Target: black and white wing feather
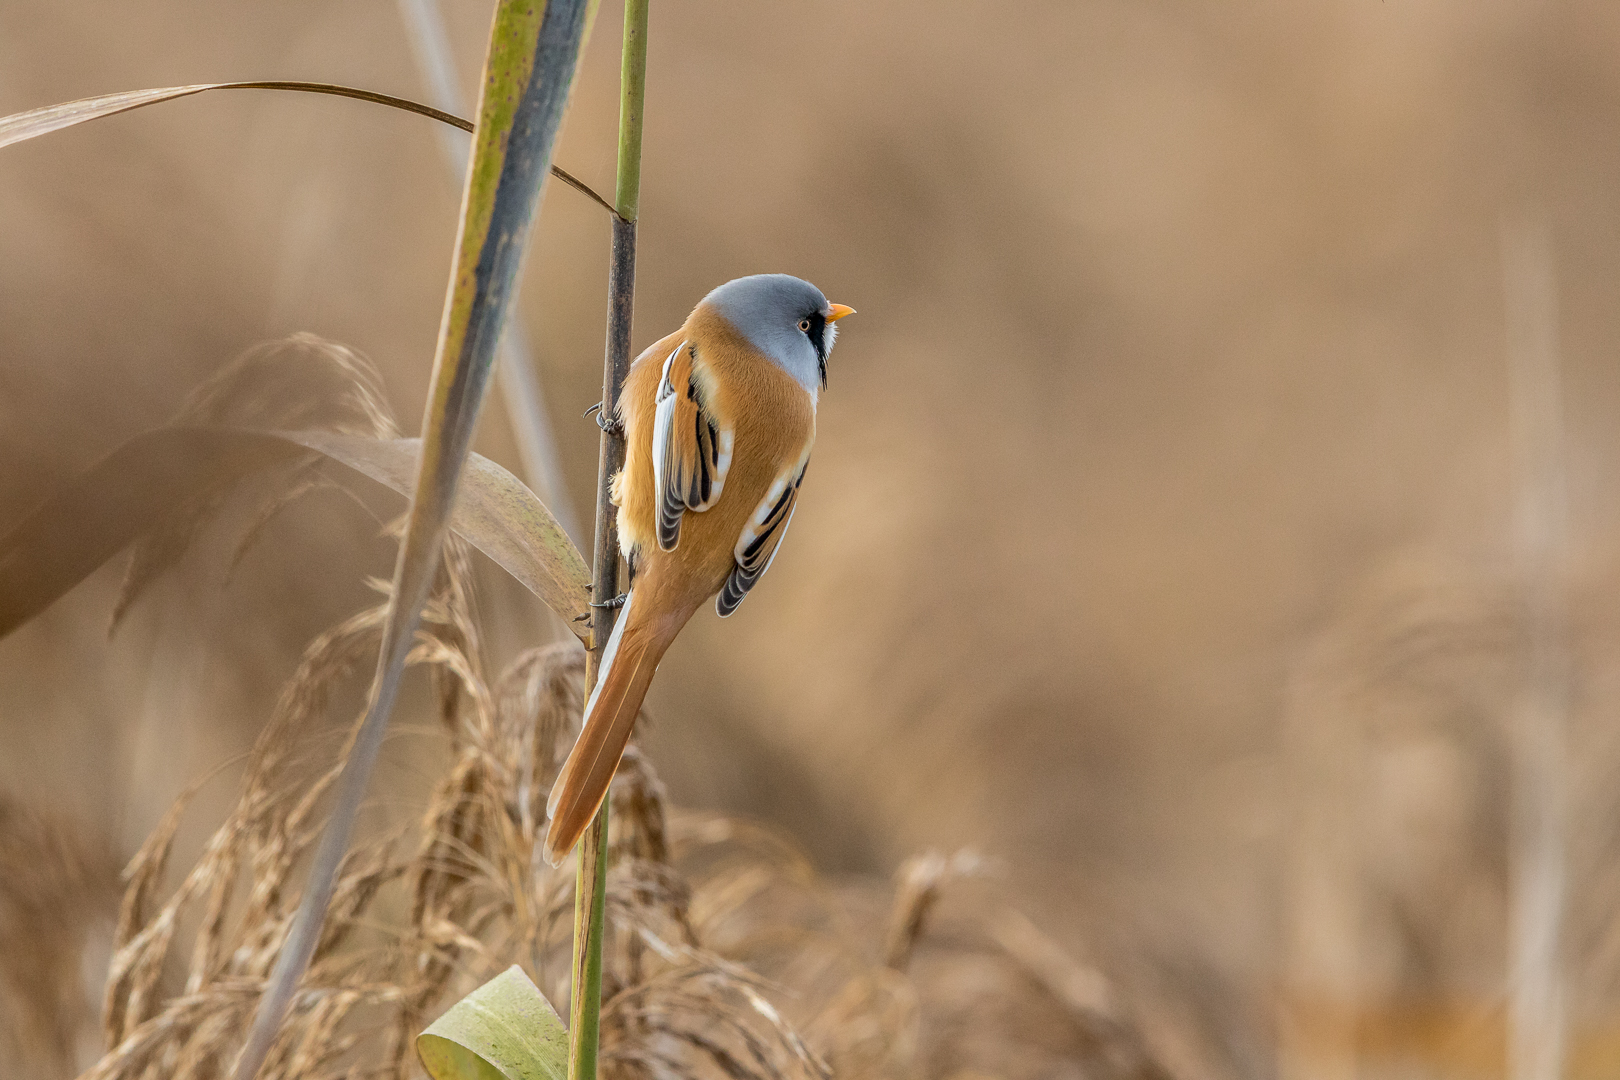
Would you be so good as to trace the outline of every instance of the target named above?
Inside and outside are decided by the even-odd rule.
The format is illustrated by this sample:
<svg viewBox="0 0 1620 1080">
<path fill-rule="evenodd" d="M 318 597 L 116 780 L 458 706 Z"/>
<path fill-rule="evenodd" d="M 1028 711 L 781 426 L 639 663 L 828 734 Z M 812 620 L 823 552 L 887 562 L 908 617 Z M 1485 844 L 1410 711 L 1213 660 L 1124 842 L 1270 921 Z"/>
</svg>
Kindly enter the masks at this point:
<svg viewBox="0 0 1620 1080">
<path fill-rule="evenodd" d="M 728 617 L 734 612 L 757 581 L 768 570 L 791 520 L 798 492 L 807 469 L 807 462 L 777 478 L 744 528 L 734 551 L 736 563 L 716 599 L 716 610 L 721 617 Z"/>
<path fill-rule="evenodd" d="M 721 494 L 732 456 L 734 433 L 703 403 L 700 376 L 701 361 L 695 346 L 684 340 L 664 362 L 656 399 L 652 453 L 657 504 L 657 541 L 661 550 L 673 550 L 678 546 L 682 515 L 686 510 L 703 511 L 711 507 Z"/>
</svg>

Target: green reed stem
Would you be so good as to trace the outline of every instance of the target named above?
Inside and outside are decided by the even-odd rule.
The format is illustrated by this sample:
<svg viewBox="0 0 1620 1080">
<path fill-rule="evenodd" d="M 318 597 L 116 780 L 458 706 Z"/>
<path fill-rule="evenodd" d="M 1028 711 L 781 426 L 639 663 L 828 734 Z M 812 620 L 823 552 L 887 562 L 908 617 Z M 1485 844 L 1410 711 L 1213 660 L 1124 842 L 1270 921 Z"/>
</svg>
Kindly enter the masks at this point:
<svg viewBox="0 0 1620 1080">
<path fill-rule="evenodd" d="M 630 223 L 638 218 L 644 104 L 649 0 L 626 0 L 621 83 L 621 110 L 615 203 L 619 216 Z"/>
<path fill-rule="evenodd" d="M 621 77 L 621 106 L 615 216 L 613 220 L 610 289 L 602 405 L 603 416 L 614 417 L 629 367 L 635 279 L 636 223 L 638 212 L 649 0 L 626 0 Z M 576 896 L 569 1072 L 570 1080 L 597 1080 L 608 831 L 608 800 L 604 804 L 581 841 Z M 615 511 L 610 499 L 611 478 L 623 467 L 626 449 L 622 435 L 604 432 L 600 441 L 593 580 L 593 597 L 601 603 L 617 595 L 620 563 Z M 602 655 L 617 616 L 613 608 L 596 608 L 586 677 L 588 693 L 595 683 Z"/>
</svg>

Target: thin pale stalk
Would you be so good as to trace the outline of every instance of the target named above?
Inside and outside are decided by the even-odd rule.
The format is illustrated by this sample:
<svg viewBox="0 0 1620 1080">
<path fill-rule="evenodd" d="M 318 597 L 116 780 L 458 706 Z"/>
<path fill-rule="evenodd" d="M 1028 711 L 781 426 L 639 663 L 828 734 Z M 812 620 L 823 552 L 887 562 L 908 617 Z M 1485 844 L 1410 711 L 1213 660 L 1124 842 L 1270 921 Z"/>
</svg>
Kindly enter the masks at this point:
<svg viewBox="0 0 1620 1080">
<path fill-rule="evenodd" d="M 234 1071 L 238 1080 L 253 1080 L 268 1052 L 314 952 L 356 816 L 377 757 L 421 611 L 436 572 L 460 476 L 493 367 L 496 348 L 576 70 L 589 12 L 586 0 L 500 0 L 492 27 L 472 163 L 467 175 L 453 266 L 423 425 L 422 457 L 396 569 L 371 700 L 339 780 L 333 807 L 314 858 L 299 908 L 264 993 L 248 1040 Z"/>
<path fill-rule="evenodd" d="M 613 219 L 609 309 L 604 368 L 602 412 L 605 417 L 616 417 L 619 398 L 629 367 L 635 279 L 636 238 L 645 83 L 648 0 L 626 0 L 621 78 L 621 106 L 616 195 L 617 216 Z M 608 803 L 606 799 L 582 841 L 577 883 L 569 1067 L 569 1080 L 595 1080 L 597 1073 L 606 866 Z M 593 591 L 595 602 L 604 603 L 618 594 L 619 559 L 615 512 L 610 496 L 611 478 L 622 468 L 626 450 L 622 434 L 605 431 L 600 442 Z M 591 657 L 587 669 L 587 694 L 592 687 L 617 614 L 613 608 L 597 607 L 593 630 Z"/>
<path fill-rule="evenodd" d="M 1509 1077 L 1513 1080 L 1557 1080 L 1564 1072 L 1565 1013 L 1561 940 L 1566 888 L 1566 793 L 1569 783 L 1565 739 L 1572 688 L 1567 623 L 1561 589 L 1567 548 L 1567 512 L 1556 277 L 1551 235 L 1541 214 L 1504 223 L 1503 237 L 1510 394 L 1510 429 L 1516 508 L 1516 551 L 1528 649 L 1526 679 L 1512 725 L 1512 781 L 1510 798 Z"/>
<path fill-rule="evenodd" d="M 525 477 L 576 544 L 583 542 L 579 521 L 566 487 L 556 440 L 522 319 L 515 314 L 509 319 L 501 341 L 495 380 L 511 427 L 516 438 Z M 467 112 L 439 0 L 399 0 L 400 13 L 432 105 L 447 114 L 458 115 Z M 455 183 L 459 186 L 466 172 L 471 142 L 441 127 L 441 147 Z"/>
</svg>

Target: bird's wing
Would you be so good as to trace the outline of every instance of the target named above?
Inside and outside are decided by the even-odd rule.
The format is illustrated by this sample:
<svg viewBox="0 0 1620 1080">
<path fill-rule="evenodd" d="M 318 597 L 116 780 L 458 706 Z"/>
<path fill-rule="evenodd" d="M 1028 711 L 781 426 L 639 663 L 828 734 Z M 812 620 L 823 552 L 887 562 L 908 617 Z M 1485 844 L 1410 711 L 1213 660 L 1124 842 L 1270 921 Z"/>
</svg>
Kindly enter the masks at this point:
<svg viewBox="0 0 1620 1080">
<path fill-rule="evenodd" d="M 749 591 L 769 567 L 791 520 L 798 492 L 807 469 L 807 460 L 777 477 L 743 530 L 734 551 L 736 562 L 716 600 L 716 610 L 721 617 L 727 617 L 735 611 Z"/>
<path fill-rule="evenodd" d="M 731 461 L 735 431 L 703 401 L 702 382 L 703 363 L 694 345 L 685 340 L 665 359 L 656 397 L 652 453 L 657 501 L 657 541 L 661 550 L 673 550 L 678 544 L 682 515 L 686 510 L 705 511 L 719 498 Z"/>
</svg>

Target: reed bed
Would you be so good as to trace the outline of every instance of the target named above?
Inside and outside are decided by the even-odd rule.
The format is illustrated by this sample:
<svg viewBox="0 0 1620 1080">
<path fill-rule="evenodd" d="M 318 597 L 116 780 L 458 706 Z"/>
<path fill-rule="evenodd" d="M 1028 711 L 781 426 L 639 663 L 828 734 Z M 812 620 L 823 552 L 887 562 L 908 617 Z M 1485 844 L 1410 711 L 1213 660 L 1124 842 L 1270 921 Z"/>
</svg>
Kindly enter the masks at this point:
<svg viewBox="0 0 1620 1080">
<path fill-rule="evenodd" d="M 775 1080 L 841 1077 L 1053 1076 L 1168 1077 L 1106 977 L 1070 958 L 1014 907 L 990 862 L 972 852 L 922 854 L 903 865 L 892 884 L 827 882 L 787 838 L 756 824 L 672 807 L 650 759 L 632 748 L 614 784 L 608 862 L 601 1061 L 603 1076 Z M 449 1004 L 515 962 L 559 1005 L 568 999 L 575 873 L 548 867 L 539 854 L 547 792 L 580 725 L 586 655 L 574 641 L 528 649 L 494 675 L 486 669 L 468 548 L 450 540 L 408 662 L 429 676 L 431 720 L 447 750 L 426 802 L 404 827 L 375 830 L 348 854 L 319 946 L 262 1075 L 307 1078 L 420 1075 L 413 1039 Z M 55 997 L 1 983 L 7 1002 L 31 1002 L 0 1034 L 47 1043 L 17 1053 L 67 1076 L 77 1031 L 93 1016 L 76 979 L 94 924 L 94 897 L 114 928 L 100 1011 L 101 1057 L 80 1076 L 101 1080 L 162 1076 L 191 1080 L 227 1075 L 300 900 L 303 876 L 342 762 L 325 751 L 323 732 L 369 671 L 387 608 L 387 583 L 374 583 L 382 598 L 310 641 L 245 764 L 236 803 L 187 867 L 176 867 L 176 839 L 198 789 L 182 793 L 124 871 L 121 901 L 112 920 L 113 875 L 106 855 L 19 811 L 0 807 L 0 859 L 31 872 L 0 877 L 0 935 L 38 951 L 38 966 L 6 964 L 7 972 L 64 971 Z M 365 358 L 308 335 L 251 351 L 197 391 L 180 416 L 185 423 L 317 424 L 386 437 L 396 429 Z M 218 490 L 135 553 L 119 610 L 183 550 L 203 517 L 237 501 Z M 332 478 L 312 459 L 260 479 L 239 531 L 247 544 L 275 509 Z M 294 386 L 326 385 L 319 409 Z"/>
</svg>

